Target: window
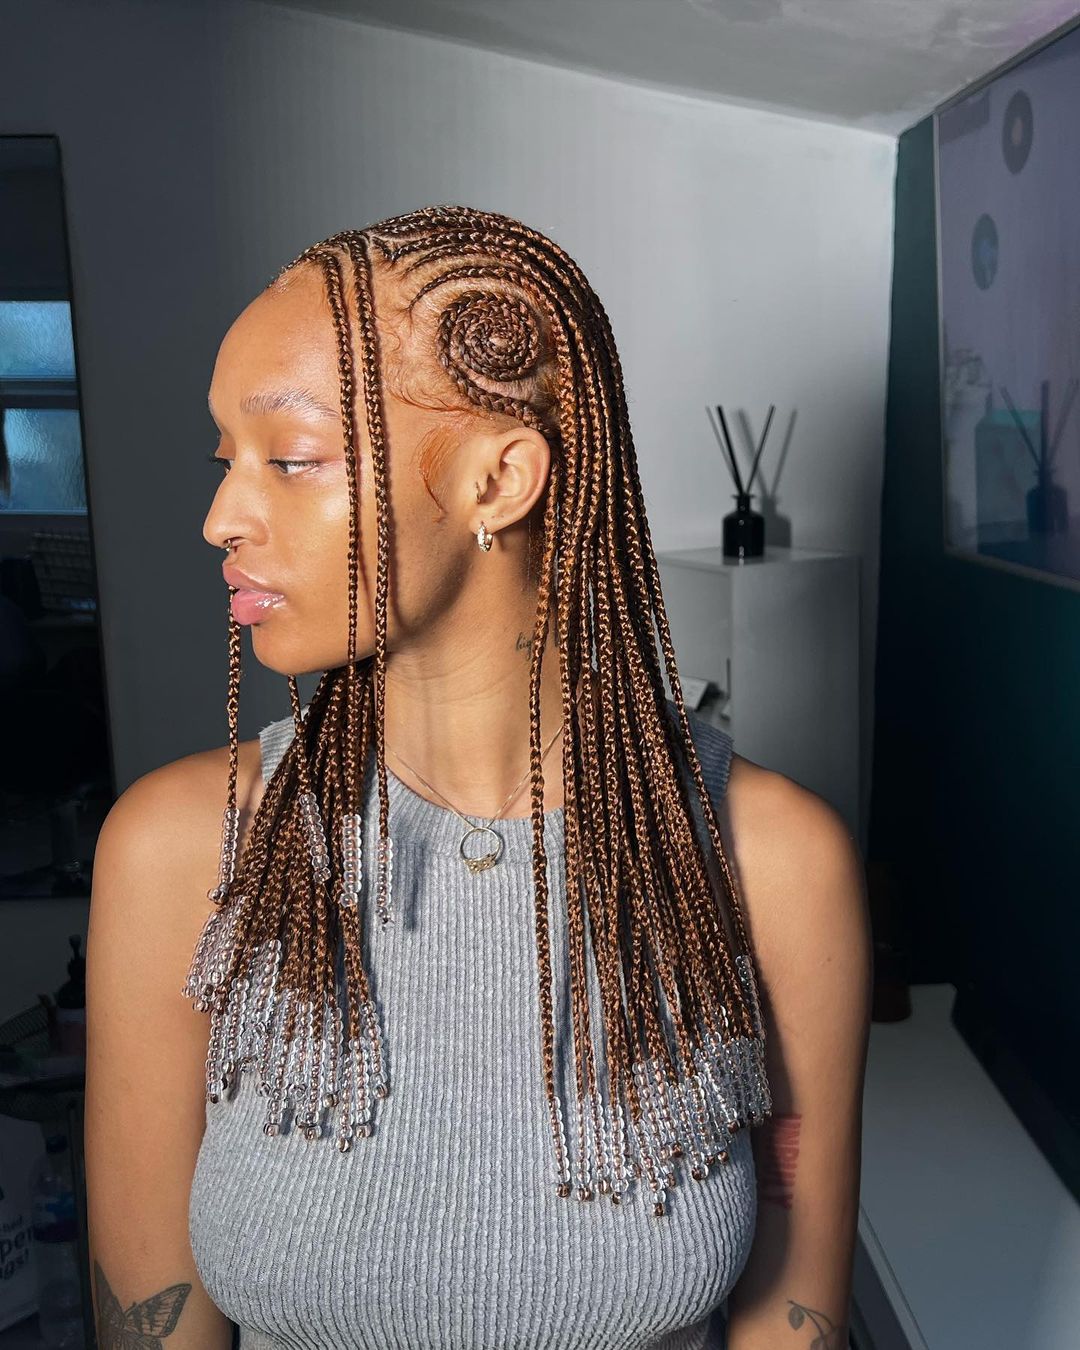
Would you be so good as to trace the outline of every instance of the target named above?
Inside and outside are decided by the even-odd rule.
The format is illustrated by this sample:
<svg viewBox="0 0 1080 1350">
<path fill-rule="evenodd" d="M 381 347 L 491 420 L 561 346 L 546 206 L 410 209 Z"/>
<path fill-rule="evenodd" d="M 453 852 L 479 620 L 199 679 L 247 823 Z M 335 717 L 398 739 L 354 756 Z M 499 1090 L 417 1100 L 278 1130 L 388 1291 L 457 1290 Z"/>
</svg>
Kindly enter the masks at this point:
<svg viewBox="0 0 1080 1350">
<path fill-rule="evenodd" d="M 70 304 L 65 300 L 0 300 L 0 511 L 45 514 L 86 514 L 85 482 Z"/>
</svg>

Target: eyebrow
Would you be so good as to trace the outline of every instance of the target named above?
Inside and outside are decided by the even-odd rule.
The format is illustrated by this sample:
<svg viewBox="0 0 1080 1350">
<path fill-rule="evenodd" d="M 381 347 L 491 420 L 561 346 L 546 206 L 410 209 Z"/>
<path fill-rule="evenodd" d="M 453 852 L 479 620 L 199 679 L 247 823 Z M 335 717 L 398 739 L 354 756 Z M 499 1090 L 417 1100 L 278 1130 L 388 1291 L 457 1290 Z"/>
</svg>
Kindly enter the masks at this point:
<svg viewBox="0 0 1080 1350">
<path fill-rule="evenodd" d="M 341 414 L 305 388 L 284 388 L 284 389 L 260 391 L 248 394 L 241 400 L 240 409 L 242 413 L 252 415 L 264 415 L 282 411 L 314 415 L 319 418 L 336 420 Z M 217 418 L 208 395 L 208 407 L 216 422 Z"/>
</svg>

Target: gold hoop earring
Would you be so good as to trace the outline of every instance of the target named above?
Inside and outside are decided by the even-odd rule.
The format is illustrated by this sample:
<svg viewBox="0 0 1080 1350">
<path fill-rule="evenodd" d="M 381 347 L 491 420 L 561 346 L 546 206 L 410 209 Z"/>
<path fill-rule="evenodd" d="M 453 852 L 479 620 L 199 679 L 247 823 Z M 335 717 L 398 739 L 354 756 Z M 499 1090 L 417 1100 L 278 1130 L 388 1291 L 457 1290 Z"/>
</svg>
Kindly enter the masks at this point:
<svg viewBox="0 0 1080 1350">
<path fill-rule="evenodd" d="M 486 528 L 482 520 L 476 533 L 476 537 L 478 546 L 482 551 L 487 552 L 490 550 L 493 536 Z"/>
</svg>

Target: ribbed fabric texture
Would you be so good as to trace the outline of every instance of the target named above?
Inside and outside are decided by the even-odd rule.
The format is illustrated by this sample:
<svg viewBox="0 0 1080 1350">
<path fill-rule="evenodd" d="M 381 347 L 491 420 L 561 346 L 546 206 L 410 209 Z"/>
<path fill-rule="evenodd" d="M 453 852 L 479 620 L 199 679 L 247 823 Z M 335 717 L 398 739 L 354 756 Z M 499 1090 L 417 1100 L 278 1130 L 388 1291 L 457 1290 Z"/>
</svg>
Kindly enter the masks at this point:
<svg viewBox="0 0 1080 1350">
<path fill-rule="evenodd" d="M 602 1194 L 587 1202 L 557 1196 L 540 1054 L 530 817 L 501 820 L 504 851 L 495 867 L 474 876 L 460 860 L 461 819 L 408 787 L 388 769 L 391 837 L 394 841 L 394 925 L 367 924 L 365 957 L 385 1035 L 390 1096 L 376 1103 L 373 1134 L 342 1155 L 331 1136 L 309 1141 L 292 1129 L 272 1138 L 261 1131 L 266 1105 L 246 1072 L 232 1095 L 206 1107 L 206 1126 L 191 1190 L 190 1237 L 197 1268 L 210 1297 L 240 1328 L 241 1350 L 706 1350 L 723 1345 L 727 1296 L 744 1266 L 755 1231 L 757 1196 L 749 1132 L 737 1131 L 728 1164 L 714 1164 L 703 1183 L 687 1178 L 668 1191 L 664 1217 L 654 1217 L 645 1186 L 635 1182 L 619 1207 Z M 557 1061 L 573 1147 L 572 1049 L 564 925 L 553 920 Z M 726 788 L 732 745 L 729 734 L 690 714 L 709 791 L 717 801 Z M 564 913 L 564 820 L 562 808 L 544 816 L 552 915 Z M 261 731 L 264 777 L 269 778 L 294 735 L 288 716 Z M 377 787 L 373 755 L 365 779 L 365 880 L 372 875 L 377 823 Z M 589 964 L 593 1017 L 600 1017 L 599 993 Z"/>
</svg>

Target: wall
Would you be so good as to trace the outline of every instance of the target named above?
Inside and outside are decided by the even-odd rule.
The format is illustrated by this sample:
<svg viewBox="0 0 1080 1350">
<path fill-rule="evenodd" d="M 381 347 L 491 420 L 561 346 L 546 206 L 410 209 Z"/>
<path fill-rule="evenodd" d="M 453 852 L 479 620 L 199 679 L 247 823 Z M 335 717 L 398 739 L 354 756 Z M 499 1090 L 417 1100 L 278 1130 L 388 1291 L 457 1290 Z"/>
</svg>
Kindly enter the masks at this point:
<svg viewBox="0 0 1080 1350">
<path fill-rule="evenodd" d="M 864 756 L 868 754 L 895 142 L 873 133 L 650 90 L 434 39 L 241 0 L 1 4 L 0 124 L 6 132 L 55 131 L 60 137 L 68 199 L 88 457 L 118 786 L 160 763 L 225 739 L 226 599 L 218 556 L 200 537 L 217 472 L 202 462 L 214 443 L 204 402 L 217 346 L 231 319 L 283 263 L 317 238 L 423 204 L 455 201 L 508 212 L 547 232 L 578 260 L 603 300 L 619 343 L 656 549 L 715 543 L 731 491 L 703 410 L 707 402 L 745 409 L 758 432 L 770 402 L 778 408 L 762 471 L 775 492 L 771 541 L 860 552 L 863 556 Z M 288 710 L 284 680 L 256 669 L 242 689 L 242 735 Z"/>
</svg>

